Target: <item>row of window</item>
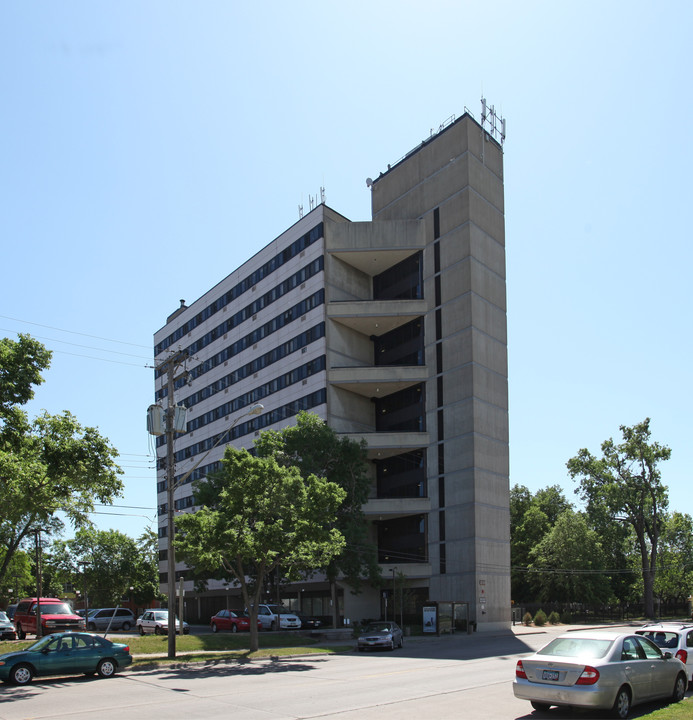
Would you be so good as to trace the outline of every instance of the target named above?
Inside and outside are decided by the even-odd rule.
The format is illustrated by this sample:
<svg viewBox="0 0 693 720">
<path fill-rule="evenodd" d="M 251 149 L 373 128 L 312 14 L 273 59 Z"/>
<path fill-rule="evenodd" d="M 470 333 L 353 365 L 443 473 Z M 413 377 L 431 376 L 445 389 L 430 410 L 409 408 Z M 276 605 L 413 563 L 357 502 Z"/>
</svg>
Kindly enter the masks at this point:
<svg viewBox="0 0 693 720">
<path fill-rule="evenodd" d="M 232 344 L 224 348 L 203 363 L 197 366 L 190 374 L 191 379 L 197 378 L 217 367 L 258 342 L 276 332 L 304 315 L 311 310 L 323 304 L 325 299 L 324 288 L 303 300 Z M 227 375 L 186 398 L 181 402 L 188 408 L 237 382 L 244 377 L 238 371 Z M 167 387 L 158 390 L 155 395 L 157 401 L 167 396 Z M 177 389 L 188 381 L 185 377 L 176 382 Z"/>
<path fill-rule="evenodd" d="M 191 432 L 223 418 L 244 408 L 259 402 L 265 397 L 282 390 L 315 374 L 325 370 L 327 358 L 323 355 L 288 372 L 262 385 L 215 408 L 187 423 L 187 431 Z"/>
<path fill-rule="evenodd" d="M 160 353 L 224 307 L 228 305 L 259 282 L 300 253 L 323 236 L 323 224 L 319 223 L 307 233 L 272 258 L 258 269 L 246 277 L 235 286 L 200 312 L 162 341 L 155 348 L 155 356 Z"/>
<path fill-rule="evenodd" d="M 324 267 L 324 256 L 320 257 L 313 261 L 236 313 L 221 324 L 198 339 L 186 348 L 189 356 L 193 356 L 202 349 L 252 317 L 258 312 L 278 300 L 289 292 L 302 284 L 315 275 L 323 271 Z M 194 368 L 190 375 L 192 379 L 208 371 L 203 362 L 201 367 Z M 159 377 L 165 373 L 165 368 L 155 371 L 155 377 Z"/>
<path fill-rule="evenodd" d="M 256 432 L 294 416 L 303 410 L 308 411 L 326 403 L 326 387 L 316 391 L 233 427 L 231 430 L 227 430 L 185 448 L 174 455 L 176 462 L 213 449 L 222 436 L 226 436 L 226 442 L 230 443 L 246 435 Z M 218 463 L 213 463 L 203 468 L 197 468 L 191 475 L 188 482 L 204 477 L 210 472 L 212 466 L 218 467 Z M 167 489 L 167 485 L 165 480 L 157 484 L 159 493 Z"/>
<path fill-rule="evenodd" d="M 325 322 L 320 323 L 270 351 L 252 360 L 234 373 L 237 377 L 237 381 L 253 375 L 263 369 L 285 358 L 295 352 L 303 349 L 325 335 Z M 166 434 L 156 438 L 156 447 L 163 447 L 166 443 Z"/>
</svg>

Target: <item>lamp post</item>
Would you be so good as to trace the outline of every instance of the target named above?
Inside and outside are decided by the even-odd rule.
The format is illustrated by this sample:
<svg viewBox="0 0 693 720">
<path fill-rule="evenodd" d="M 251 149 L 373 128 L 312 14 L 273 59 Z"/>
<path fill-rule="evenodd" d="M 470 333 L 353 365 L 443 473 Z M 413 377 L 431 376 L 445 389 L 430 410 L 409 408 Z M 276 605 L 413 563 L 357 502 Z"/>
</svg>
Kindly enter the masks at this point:
<svg viewBox="0 0 693 720">
<path fill-rule="evenodd" d="M 258 415 L 264 410 L 264 406 L 260 404 L 253 405 L 246 413 L 237 417 L 227 430 L 222 433 L 214 444 L 176 483 L 175 478 L 174 429 L 174 407 L 173 403 L 174 383 L 173 372 L 168 372 L 168 395 L 169 401 L 166 418 L 167 456 L 166 470 L 167 484 L 167 504 L 168 516 L 167 525 L 168 547 L 167 557 L 168 563 L 167 581 L 168 591 L 168 659 L 175 659 L 176 647 L 175 616 L 176 600 L 175 569 L 176 565 L 174 543 L 175 530 L 174 517 L 174 492 L 177 487 L 183 485 L 194 471 L 221 442 L 242 418 L 251 415 Z M 181 634 L 183 619 L 181 616 Z"/>
</svg>

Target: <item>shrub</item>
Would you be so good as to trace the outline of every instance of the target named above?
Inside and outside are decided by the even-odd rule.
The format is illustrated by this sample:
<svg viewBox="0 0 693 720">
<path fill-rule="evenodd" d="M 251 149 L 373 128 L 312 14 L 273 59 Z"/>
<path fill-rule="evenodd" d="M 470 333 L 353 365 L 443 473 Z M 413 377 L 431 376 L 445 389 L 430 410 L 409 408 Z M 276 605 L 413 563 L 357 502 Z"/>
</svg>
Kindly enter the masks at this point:
<svg viewBox="0 0 693 720">
<path fill-rule="evenodd" d="M 528 612 L 527 611 L 523 617 L 523 624 L 526 626 L 530 626 L 532 622 L 532 617 L 530 613 Z"/>
<path fill-rule="evenodd" d="M 560 623 L 560 616 L 558 612 L 554 611 L 552 612 L 551 612 L 548 618 L 548 622 L 552 625 L 556 625 Z"/>
<path fill-rule="evenodd" d="M 561 622 L 564 624 L 571 624 L 572 622 L 572 616 L 570 612 L 566 611 L 561 614 Z"/>
<path fill-rule="evenodd" d="M 535 626 L 541 627 L 545 625 L 547 621 L 547 617 L 545 613 L 542 609 L 539 609 L 534 617 L 534 622 Z"/>
</svg>

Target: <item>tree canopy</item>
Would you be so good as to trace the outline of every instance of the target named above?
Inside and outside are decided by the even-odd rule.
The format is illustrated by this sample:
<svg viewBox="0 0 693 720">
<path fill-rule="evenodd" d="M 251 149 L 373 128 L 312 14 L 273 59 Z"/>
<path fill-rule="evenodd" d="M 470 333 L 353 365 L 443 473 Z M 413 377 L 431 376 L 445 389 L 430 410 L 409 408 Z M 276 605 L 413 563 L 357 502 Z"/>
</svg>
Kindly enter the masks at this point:
<svg viewBox="0 0 693 720">
<path fill-rule="evenodd" d="M 99 530 L 88 527 L 78 529 L 72 539 L 54 541 L 52 548 L 45 559 L 45 566 L 62 584 L 69 583 L 82 594 L 87 592 L 89 607 L 114 607 L 121 603 L 123 596 L 131 597 L 136 604 L 147 604 L 159 596 L 158 581 L 158 545 L 156 533 L 148 530 L 136 540 L 116 530 Z"/>
<path fill-rule="evenodd" d="M 340 436 L 314 413 L 299 412 L 295 425 L 289 426 L 280 431 L 265 431 L 255 444 L 258 456 L 273 456 L 283 465 L 297 467 L 304 477 L 313 474 L 335 483 L 345 491 L 345 498 L 337 510 L 335 525 L 345 538 L 345 546 L 341 553 L 332 557 L 328 565 L 323 568 L 332 589 L 333 624 L 337 627 L 338 604 L 336 600 L 336 581 L 341 575 L 355 593 L 359 591 L 364 578 L 377 587 L 380 583 L 380 569 L 377 559 L 377 549 L 368 536 L 368 524 L 363 509 L 369 497 L 371 486 L 366 455 L 365 442 L 359 442 Z"/>
<path fill-rule="evenodd" d="M 258 649 L 257 612 L 268 573 L 279 567 L 291 578 L 310 568 L 326 566 L 344 548 L 344 538 L 334 524 L 338 508 L 347 493 L 336 484 L 313 474 L 303 477 L 297 467 L 281 466 L 273 456 L 256 457 L 245 451 L 228 446 L 219 471 L 195 486 L 196 502 L 203 505 L 199 511 L 176 517 L 177 532 L 175 546 L 189 565 L 215 576 L 220 572 L 240 586 L 244 602 L 250 613 L 250 649 Z"/>
<path fill-rule="evenodd" d="M 3 511 L 0 521 L 0 542 L 4 550 L 0 564 L 0 584 L 2 584 L 13 557 L 27 536 L 38 529 L 50 533 L 58 532 L 65 525 L 57 513 L 62 513 L 76 528 L 90 525 L 89 514 L 97 503 L 108 504 L 122 492 L 122 482 L 119 477 L 120 469 L 115 462 L 117 452 L 96 428 L 82 426 L 69 411 L 54 415 L 44 412 L 31 422 L 21 406 L 33 398 L 35 385 L 42 383 L 41 371 L 49 367 L 51 354 L 41 344 L 27 336 L 20 335 L 17 341 L 6 339 L 0 340 L 0 501 Z"/>
<path fill-rule="evenodd" d="M 654 617 L 654 586 L 658 559 L 659 541 L 668 504 L 667 488 L 662 484 L 659 463 L 669 459 L 671 452 L 669 448 L 651 440 L 650 419 L 649 418 L 631 427 L 619 426 L 624 440 L 617 444 L 611 438 L 601 444 L 602 457 L 596 457 L 586 449 L 581 449 L 577 455 L 568 461 L 567 466 L 571 477 L 579 481 L 578 495 L 586 502 L 588 514 L 603 514 L 612 520 L 626 523 L 633 529 L 640 554 L 645 612 L 648 617 Z"/>
</svg>

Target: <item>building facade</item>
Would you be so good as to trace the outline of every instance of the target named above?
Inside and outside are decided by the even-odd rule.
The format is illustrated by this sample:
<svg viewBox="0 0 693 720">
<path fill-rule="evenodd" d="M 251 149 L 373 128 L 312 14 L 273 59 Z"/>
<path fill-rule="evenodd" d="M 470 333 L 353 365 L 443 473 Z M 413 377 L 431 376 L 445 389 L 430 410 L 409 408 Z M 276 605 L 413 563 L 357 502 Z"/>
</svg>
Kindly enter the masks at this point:
<svg viewBox="0 0 693 720">
<path fill-rule="evenodd" d="M 175 438 L 175 477 L 190 476 L 175 492 L 175 512 L 195 510 L 192 483 L 217 467 L 226 442 L 249 449 L 260 430 L 286 427 L 301 409 L 316 413 L 338 433 L 366 441 L 372 476 L 372 496 L 365 509 L 383 573 L 399 597 L 396 614 L 419 612 L 424 604 L 453 602 L 481 631 L 508 625 L 510 618 L 509 474 L 503 149 L 468 113 L 437 132 L 369 183 L 372 195 L 372 221 L 352 222 L 322 203 L 191 305 L 181 304 L 154 337 L 157 366 L 174 350 L 188 350 L 188 374 L 175 382 L 175 402 L 188 407 L 185 431 Z M 330 615 L 328 586 L 318 577 L 281 589 L 283 603 L 309 614 Z M 387 614 L 387 592 L 368 587 L 356 595 L 343 582 L 340 587 L 340 615 L 356 620 Z M 204 623 L 221 606 L 239 607 L 232 587 L 213 582 L 206 593 L 196 595 L 189 580 L 185 582 L 189 616 Z M 164 462 L 160 462 L 158 490 L 162 592 L 167 589 L 167 498 Z M 167 404 L 166 377 L 156 377 L 156 403 Z M 243 416 L 257 402 L 265 406 L 260 416 Z M 158 458 L 166 458 L 165 438 L 157 439 Z M 186 568 L 179 564 L 176 575 L 185 577 Z"/>
</svg>

